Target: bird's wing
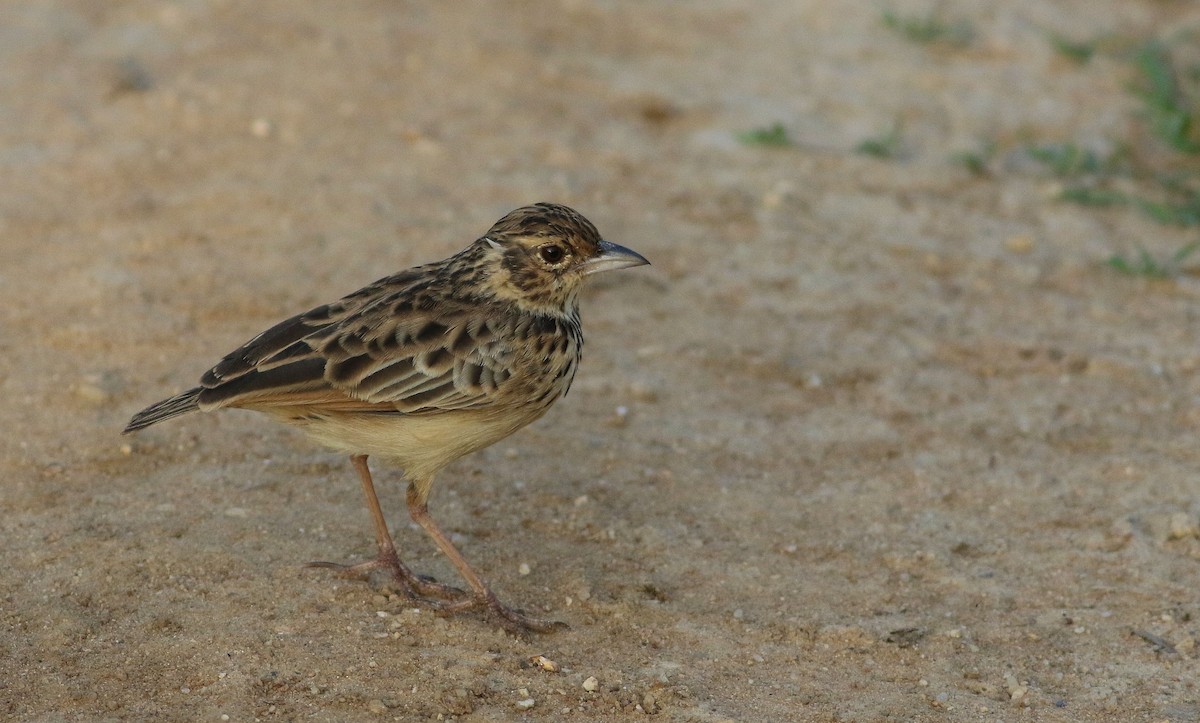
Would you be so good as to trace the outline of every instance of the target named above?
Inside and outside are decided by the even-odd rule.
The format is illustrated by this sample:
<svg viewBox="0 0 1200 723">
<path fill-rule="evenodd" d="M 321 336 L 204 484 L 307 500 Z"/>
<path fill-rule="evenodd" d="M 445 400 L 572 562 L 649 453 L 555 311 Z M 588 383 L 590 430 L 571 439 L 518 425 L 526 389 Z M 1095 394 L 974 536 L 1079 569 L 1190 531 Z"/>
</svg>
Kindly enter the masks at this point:
<svg viewBox="0 0 1200 723">
<path fill-rule="evenodd" d="M 201 407 L 208 409 L 228 406 L 263 407 L 318 406 L 329 410 L 415 413 L 425 411 L 479 408 L 489 403 L 508 379 L 513 350 L 498 331 L 506 323 L 503 315 L 486 313 L 486 307 L 442 298 L 431 304 L 425 288 L 428 277 L 416 270 L 380 281 L 335 303 L 317 308 L 275 325 L 227 356 L 202 377 Z"/>
</svg>

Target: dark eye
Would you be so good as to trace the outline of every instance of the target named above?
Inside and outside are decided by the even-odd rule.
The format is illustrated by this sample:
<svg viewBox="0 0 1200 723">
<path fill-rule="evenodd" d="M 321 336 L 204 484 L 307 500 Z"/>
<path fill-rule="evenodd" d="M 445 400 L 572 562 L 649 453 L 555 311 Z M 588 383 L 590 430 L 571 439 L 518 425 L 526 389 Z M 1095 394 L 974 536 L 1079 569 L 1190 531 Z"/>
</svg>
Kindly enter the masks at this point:
<svg viewBox="0 0 1200 723">
<path fill-rule="evenodd" d="M 556 264 L 562 261 L 565 255 L 565 250 L 561 247 L 556 245 L 550 244 L 541 247 L 538 251 L 540 258 L 545 262 L 549 264 Z"/>
</svg>

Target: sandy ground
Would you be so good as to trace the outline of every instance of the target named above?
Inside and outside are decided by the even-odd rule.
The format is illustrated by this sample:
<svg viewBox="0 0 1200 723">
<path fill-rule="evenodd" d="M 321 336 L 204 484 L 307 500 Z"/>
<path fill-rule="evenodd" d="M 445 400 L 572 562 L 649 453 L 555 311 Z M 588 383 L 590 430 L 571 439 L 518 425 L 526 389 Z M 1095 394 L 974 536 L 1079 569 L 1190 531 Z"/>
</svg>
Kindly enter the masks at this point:
<svg viewBox="0 0 1200 723">
<path fill-rule="evenodd" d="M 1195 237 L 1127 210 L 1098 210 L 1056 202 L 1054 179 L 1001 153 L 981 177 L 949 159 L 990 139 L 1104 142 L 1140 124 L 1125 62 L 1105 54 L 1080 67 L 1054 52 L 1046 33 L 1148 37 L 1200 24 L 1195 4 L 1152 0 L 951 2 L 938 6 L 976 31 L 969 48 L 920 46 L 883 27 L 881 8 L 923 14 L 930 4 L 673 2 L 6 2 L 0 8 L 0 452 L 3 565 L 0 577 L 0 712 L 9 720 L 612 720 L 652 713 L 675 721 L 780 720 L 1190 721 L 1200 719 L 1196 638 L 1200 635 L 1200 424 L 1196 278 L 1151 281 L 1115 274 L 1102 260 L 1137 243 L 1167 255 Z M 509 209 L 538 199 L 564 202 L 583 210 L 609 238 L 644 252 L 655 266 L 602 278 L 583 299 L 588 348 L 575 390 L 540 423 L 446 470 L 432 509 L 505 599 L 570 623 L 570 631 L 521 641 L 470 615 L 444 620 L 366 583 L 336 579 L 304 561 L 367 559 L 373 538 L 349 463 L 245 411 L 181 419 L 127 439 L 118 434 L 133 411 L 190 385 L 221 355 L 271 323 L 394 271 L 456 252 Z M 377 474 L 398 539 L 415 568 L 453 581 L 453 570 L 404 514 L 400 471 L 382 466 Z M 738 143 L 736 132 L 781 121 L 798 145 L 767 149 Z M 872 159 L 853 148 L 901 124 L 899 156 Z"/>
</svg>

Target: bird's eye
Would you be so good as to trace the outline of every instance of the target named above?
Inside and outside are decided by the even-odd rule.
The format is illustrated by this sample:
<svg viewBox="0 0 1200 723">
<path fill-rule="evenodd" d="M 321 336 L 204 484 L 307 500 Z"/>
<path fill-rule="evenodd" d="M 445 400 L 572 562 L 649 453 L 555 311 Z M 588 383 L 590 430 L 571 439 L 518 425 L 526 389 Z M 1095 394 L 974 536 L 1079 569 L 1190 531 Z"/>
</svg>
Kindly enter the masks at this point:
<svg viewBox="0 0 1200 723">
<path fill-rule="evenodd" d="M 548 264 L 556 264 L 562 261 L 565 255 L 565 251 L 561 246 L 550 244 L 541 247 L 538 252 L 541 259 Z"/>
</svg>

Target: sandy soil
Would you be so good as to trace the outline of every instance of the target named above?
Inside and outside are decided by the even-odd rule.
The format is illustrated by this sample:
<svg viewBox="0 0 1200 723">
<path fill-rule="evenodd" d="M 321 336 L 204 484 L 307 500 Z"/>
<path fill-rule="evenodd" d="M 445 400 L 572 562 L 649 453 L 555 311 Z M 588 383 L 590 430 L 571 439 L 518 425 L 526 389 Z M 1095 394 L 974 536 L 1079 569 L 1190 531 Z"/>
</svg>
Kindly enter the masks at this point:
<svg viewBox="0 0 1200 723">
<path fill-rule="evenodd" d="M 595 2 L 6 2 L 0 6 L 0 425 L 3 571 L 0 575 L 0 710 L 8 720 L 593 720 L 654 713 L 670 720 L 928 720 L 1189 721 L 1199 719 L 1200 425 L 1196 278 L 1150 281 L 1116 275 L 1102 260 L 1137 243 L 1166 255 L 1195 237 L 1125 210 L 1097 210 L 1055 202 L 1055 180 L 1001 153 L 981 177 L 949 159 L 990 139 L 1106 141 L 1140 124 L 1125 62 L 1104 54 L 1079 67 L 1054 52 L 1046 34 L 1154 36 L 1200 23 L 1195 4 L 1152 0 L 949 2 L 941 10 L 975 28 L 969 48 L 922 47 L 883 27 L 879 3 Z M 456 252 L 511 207 L 548 199 L 579 207 L 610 238 L 644 252 L 655 266 L 602 279 L 583 301 L 588 348 L 575 390 L 539 424 L 446 470 L 432 509 L 504 598 L 570 623 L 570 631 L 521 641 L 470 615 L 444 620 L 371 586 L 302 567 L 304 561 L 367 559 L 373 538 L 349 463 L 248 412 L 193 417 L 122 439 L 119 429 L 142 406 L 188 386 L 221 355 L 272 322 L 402 268 Z M 452 581 L 452 569 L 404 515 L 399 470 L 379 467 L 385 505 L 413 567 Z M 734 134 L 782 121 L 797 147 L 747 147 Z M 878 160 L 853 149 L 901 123 L 900 155 Z M 931 4 L 895 3 L 898 13 L 926 13 Z"/>
</svg>

